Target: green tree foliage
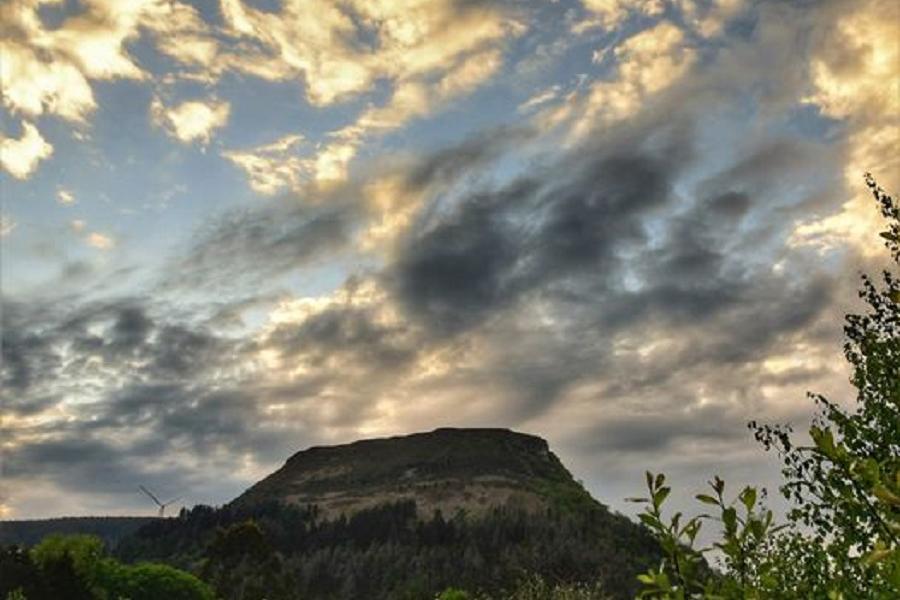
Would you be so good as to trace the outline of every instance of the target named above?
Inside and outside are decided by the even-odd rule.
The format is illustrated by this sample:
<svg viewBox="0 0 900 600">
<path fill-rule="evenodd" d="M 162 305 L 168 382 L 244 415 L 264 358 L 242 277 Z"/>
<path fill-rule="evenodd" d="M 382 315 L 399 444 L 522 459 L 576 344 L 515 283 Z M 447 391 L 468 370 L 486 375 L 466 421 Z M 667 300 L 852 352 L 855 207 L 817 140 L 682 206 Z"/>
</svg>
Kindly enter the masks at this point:
<svg viewBox="0 0 900 600">
<path fill-rule="evenodd" d="M 97 580 L 97 587 L 101 592 L 99 598 L 126 598 L 130 600 L 213 600 L 215 596 L 212 590 L 195 576 L 167 565 L 147 563 L 135 565 L 124 565 L 112 559 L 104 559 L 100 565 Z"/>
<path fill-rule="evenodd" d="M 206 557 L 201 570 L 201 576 L 214 587 L 217 596 L 239 600 L 270 600 L 289 597 L 289 588 L 290 578 L 284 574 L 281 557 L 277 555 L 260 527 L 252 519 L 216 530 L 215 537 L 206 552 Z"/>
<path fill-rule="evenodd" d="M 46 582 L 42 579 L 40 570 L 27 550 L 19 546 L 14 545 L 0 549 L 0 598 L 8 599 L 23 596 L 30 598 L 47 597 Z"/>
<path fill-rule="evenodd" d="M 102 541 L 96 537 L 84 535 L 50 535 L 29 551 L 17 546 L 0 548 L 0 598 L 25 598 L 29 600 L 156 600 L 163 598 L 170 600 L 213 600 L 214 596 L 211 589 L 195 576 L 167 565 L 146 563 L 134 565 L 125 565 L 106 555 Z"/>
<path fill-rule="evenodd" d="M 54 597 L 67 598 L 74 600 L 89 600 L 98 596 L 95 583 L 99 565 L 103 555 L 103 543 L 97 538 L 85 535 L 66 536 L 62 535 L 51 535 L 31 550 L 31 557 L 39 568 L 48 590 Z"/>
<path fill-rule="evenodd" d="M 640 576 L 643 598 L 900 598 L 900 370 L 900 281 L 897 274 L 885 269 L 881 285 L 863 274 L 860 296 L 869 307 L 866 313 L 846 316 L 844 353 L 852 368 L 851 381 L 858 393 L 850 409 L 817 394 L 809 394 L 819 409 L 808 431 L 811 443 L 798 442 L 789 426 L 749 423 L 758 441 L 767 449 L 776 450 L 783 462 L 781 491 L 793 506 L 784 525 L 774 526 L 771 512 L 760 506 L 756 490 L 747 486 L 730 502 L 725 499 L 725 483 L 717 478 L 711 483 L 713 494 L 698 494 L 697 501 L 716 508 L 714 513 L 681 522 L 681 514 L 664 519 L 661 508 L 670 490 L 663 475 L 647 474 L 649 497 L 633 499 L 647 505 L 640 519 L 651 528 L 667 554 L 662 564 Z M 900 263 L 900 205 L 867 175 L 865 180 L 889 225 L 881 235 L 895 267 Z M 722 536 L 711 548 L 695 549 L 695 541 L 702 522 L 712 520 L 719 524 Z M 714 549 L 722 559 L 722 573 L 704 572 L 702 554 Z"/>
<path fill-rule="evenodd" d="M 514 588 L 499 595 L 494 596 L 486 595 L 474 595 L 458 588 L 449 588 L 437 596 L 437 600 L 608 600 L 612 597 L 603 590 L 603 586 L 599 582 L 581 583 L 552 583 L 547 579 L 536 575 L 532 575 L 522 579 Z"/>
</svg>

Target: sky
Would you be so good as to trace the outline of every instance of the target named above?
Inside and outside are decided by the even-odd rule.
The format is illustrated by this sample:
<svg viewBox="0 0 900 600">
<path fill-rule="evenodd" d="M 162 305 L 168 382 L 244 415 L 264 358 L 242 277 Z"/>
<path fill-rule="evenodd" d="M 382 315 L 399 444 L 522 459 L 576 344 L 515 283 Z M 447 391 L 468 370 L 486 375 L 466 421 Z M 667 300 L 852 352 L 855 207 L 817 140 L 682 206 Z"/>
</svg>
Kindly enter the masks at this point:
<svg viewBox="0 0 900 600">
<path fill-rule="evenodd" d="M 841 350 L 843 314 L 857 308 L 858 275 L 889 264 L 876 235 L 883 225 L 862 177 L 869 170 L 890 193 L 900 189 L 900 4 L 889 0 L 583 0 L 482 2 L 477 0 L 5 0 L 0 6 L 0 307 L 2 343 L 0 426 L 0 518 L 156 513 L 137 485 L 188 504 L 224 504 L 303 447 L 452 426 L 506 427 L 540 435 L 599 500 L 631 515 L 624 498 L 641 493 L 644 469 L 668 472 L 680 507 L 716 473 L 733 482 L 777 487 L 778 461 L 754 443 L 746 421 L 808 423 L 812 390 L 844 403 L 854 400 Z"/>
</svg>

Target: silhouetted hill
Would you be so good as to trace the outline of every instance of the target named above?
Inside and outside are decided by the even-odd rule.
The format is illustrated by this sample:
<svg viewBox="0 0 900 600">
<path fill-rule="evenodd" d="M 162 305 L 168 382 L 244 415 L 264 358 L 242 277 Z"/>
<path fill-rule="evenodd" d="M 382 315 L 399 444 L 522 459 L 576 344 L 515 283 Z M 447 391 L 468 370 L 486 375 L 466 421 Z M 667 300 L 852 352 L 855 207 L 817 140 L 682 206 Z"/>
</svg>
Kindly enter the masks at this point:
<svg viewBox="0 0 900 600">
<path fill-rule="evenodd" d="M 155 517 L 65 517 L 61 518 L 34 520 L 18 520 L 0 521 L 0 546 L 14 544 L 28 546 L 34 545 L 46 536 L 52 534 L 88 534 L 97 536 L 104 540 L 109 547 L 115 547 L 119 540 L 135 531 L 143 525 L 155 520 Z"/>
</svg>

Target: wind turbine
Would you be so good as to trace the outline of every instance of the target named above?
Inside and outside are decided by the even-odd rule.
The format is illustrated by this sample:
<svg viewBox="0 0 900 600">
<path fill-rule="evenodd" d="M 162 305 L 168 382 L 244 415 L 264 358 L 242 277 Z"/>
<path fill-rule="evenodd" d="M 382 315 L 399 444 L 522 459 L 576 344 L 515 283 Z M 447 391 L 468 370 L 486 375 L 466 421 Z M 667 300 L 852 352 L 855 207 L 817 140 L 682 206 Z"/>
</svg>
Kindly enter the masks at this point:
<svg viewBox="0 0 900 600">
<path fill-rule="evenodd" d="M 183 497 L 179 496 L 168 501 L 164 503 L 159 500 L 156 496 L 145 487 L 142 485 L 138 485 L 139 489 L 153 500 L 153 502 L 159 506 L 159 510 L 158 515 L 160 518 L 164 517 L 164 512 L 166 507 L 177 501 Z"/>
</svg>

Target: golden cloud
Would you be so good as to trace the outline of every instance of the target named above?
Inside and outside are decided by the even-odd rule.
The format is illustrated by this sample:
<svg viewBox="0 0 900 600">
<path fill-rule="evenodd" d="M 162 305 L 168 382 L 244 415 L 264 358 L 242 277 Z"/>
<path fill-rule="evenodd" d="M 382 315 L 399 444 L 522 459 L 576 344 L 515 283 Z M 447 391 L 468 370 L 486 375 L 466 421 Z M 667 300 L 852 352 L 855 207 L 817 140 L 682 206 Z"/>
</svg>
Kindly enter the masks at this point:
<svg viewBox="0 0 900 600">
<path fill-rule="evenodd" d="M 84 12 L 70 17 L 58 28 L 52 30 L 45 27 L 39 16 L 40 0 L 22 0 L 4 4 L 0 11 L 5 33 L 0 49 L 4 59 L 0 68 L 3 105 L 11 111 L 36 116 L 47 112 L 75 122 L 82 122 L 96 106 L 89 79 L 140 78 L 144 75 L 127 54 L 124 47 L 126 41 L 137 36 L 141 19 L 149 8 L 158 3 L 154 0 L 119 2 L 112 0 L 86 0 Z"/>
<path fill-rule="evenodd" d="M 371 107 L 360 114 L 355 123 L 330 134 L 335 141 L 325 146 L 315 158 L 313 175 L 318 185 L 332 183 L 346 178 L 348 166 L 367 136 L 381 134 L 401 127 L 412 119 L 420 118 L 440 110 L 454 99 L 472 91 L 499 70 L 502 65 L 502 57 L 499 50 L 491 49 L 464 58 L 447 71 L 441 78 L 431 84 L 417 80 L 402 82 L 395 87 L 392 97 L 384 106 Z"/>
<path fill-rule="evenodd" d="M 345 179 L 349 165 L 368 136 L 398 128 L 411 119 L 425 116 L 486 81 L 503 64 L 499 48 L 510 36 L 522 33 L 522 26 L 498 9 L 471 8 L 462 10 L 450 0 L 355 1 L 343 8 L 331 2 L 285 2 L 279 13 L 256 10 L 237 0 L 223 0 L 222 9 L 229 34 L 266 50 L 225 57 L 230 67 L 273 81 L 303 77 L 308 101 L 316 105 L 325 105 L 368 90 L 378 78 L 394 82 L 393 94 L 386 104 L 363 109 L 354 122 L 327 135 L 332 140 L 305 159 L 290 157 L 288 164 L 278 167 L 280 175 L 271 179 L 259 174 L 259 151 L 248 154 L 229 153 L 229 158 L 256 174 L 250 185 L 266 194 L 305 178 L 323 186 Z M 358 42 L 362 27 L 377 39 L 364 45 Z M 269 156 L 264 164 L 273 165 L 274 156 Z M 351 12 L 361 25 L 350 18 Z"/>
<path fill-rule="evenodd" d="M 696 53 L 679 27 L 667 21 L 663 21 L 630 37 L 611 49 L 617 62 L 617 73 L 613 79 L 593 81 L 583 94 L 579 89 L 571 92 L 560 105 L 549 106 L 535 116 L 535 121 L 541 128 L 548 129 L 564 123 L 571 123 L 573 136 L 576 140 L 583 136 L 599 122 L 625 119 L 635 114 L 648 98 L 669 88 L 682 78 L 692 67 L 696 59 Z"/>
<path fill-rule="evenodd" d="M 286 80 L 300 76 L 304 79 L 307 98 L 312 104 L 325 105 L 368 90 L 376 79 L 402 81 L 448 70 L 463 56 L 487 45 L 501 42 L 518 25 L 498 9 L 461 8 L 450 0 L 429 0 L 385 1 L 353 0 L 343 7 L 327 0 L 306 2 L 287 0 L 278 13 L 252 9 L 239 0 L 222 0 L 222 11 L 229 35 L 253 43 L 244 48 L 249 51 L 223 57 L 231 68 L 271 80 Z M 376 38 L 370 42 L 361 44 L 360 39 L 363 29 Z M 264 50 L 252 51 L 253 46 Z"/>
<path fill-rule="evenodd" d="M 273 195 L 283 190 L 297 187 L 311 168 L 309 161 L 297 155 L 297 149 L 304 139 L 301 135 L 293 134 L 278 139 L 271 143 L 244 150 L 232 150 L 223 152 L 223 156 L 246 172 L 252 190 L 265 195 Z"/>
<path fill-rule="evenodd" d="M 575 25 L 576 32 L 580 32 L 589 28 L 600 27 L 608 29 L 618 28 L 632 13 L 647 16 L 659 16 L 664 12 L 666 5 L 665 0 L 583 0 L 583 6 L 590 16 Z"/>
<path fill-rule="evenodd" d="M 213 131 L 222 127 L 227 123 L 230 113 L 230 103 L 214 100 L 205 102 L 196 100 L 184 102 L 172 108 L 165 108 L 157 97 L 151 104 L 151 113 L 156 124 L 166 130 L 171 135 L 183 143 L 199 142 L 204 145 L 209 143 Z"/>
<path fill-rule="evenodd" d="M 900 185 L 900 155 L 896 152 L 900 138 L 900 44 L 900 5 L 889 0 L 871 0 L 857 4 L 838 21 L 834 30 L 824 32 L 811 64 L 813 91 L 805 101 L 817 106 L 825 116 L 846 121 L 848 129 L 848 160 L 844 171 L 848 189 L 854 194 L 838 213 L 800 223 L 795 229 L 790 241 L 791 245 L 813 245 L 825 250 L 849 244 L 864 254 L 870 255 L 882 252 L 880 246 L 872 243 L 872 235 L 883 227 L 878 211 L 867 193 L 862 192 L 862 174 L 870 171 L 887 190 L 896 190 Z"/>
<path fill-rule="evenodd" d="M 18 138 L 10 138 L 0 135 L 0 163 L 9 174 L 18 179 L 27 179 L 37 167 L 38 163 L 52 155 L 54 147 L 45 140 L 35 126 L 28 122 L 22 122 L 22 135 Z"/>
<path fill-rule="evenodd" d="M 678 4 L 682 10 L 685 20 L 695 32 L 704 37 L 711 37 L 721 34 L 727 22 L 739 13 L 746 5 L 746 0 L 713 0 L 709 2 L 700 2 L 696 0 L 680 0 Z"/>
</svg>

